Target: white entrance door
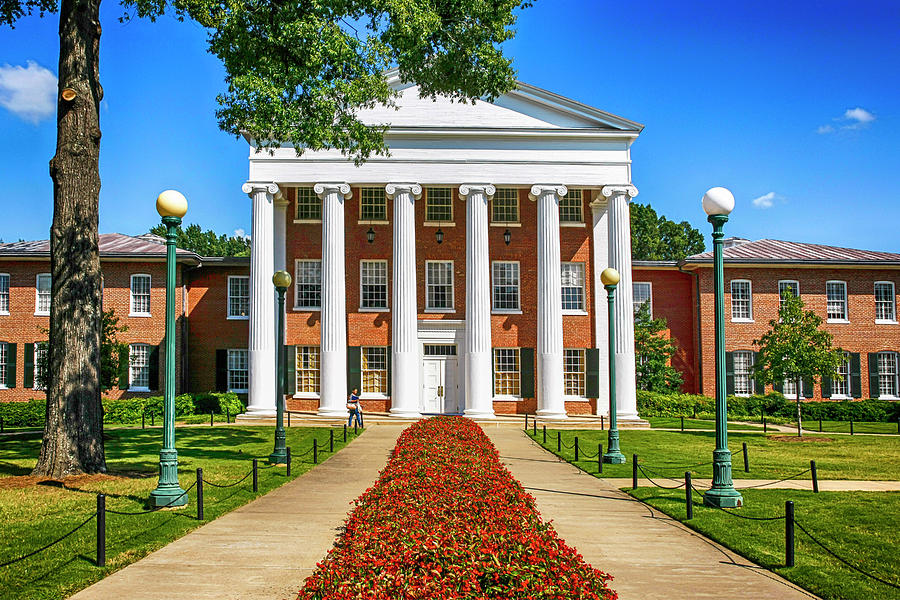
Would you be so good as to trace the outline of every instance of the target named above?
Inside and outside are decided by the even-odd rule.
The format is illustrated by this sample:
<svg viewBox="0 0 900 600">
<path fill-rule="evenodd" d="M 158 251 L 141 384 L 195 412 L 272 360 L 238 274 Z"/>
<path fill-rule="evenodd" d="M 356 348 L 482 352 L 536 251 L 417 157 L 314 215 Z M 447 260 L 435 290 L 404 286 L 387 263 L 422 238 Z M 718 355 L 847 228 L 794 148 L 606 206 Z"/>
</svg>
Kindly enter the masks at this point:
<svg viewBox="0 0 900 600">
<path fill-rule="evenodd" d="M 426 413 L 439 414 L 460 413 L 457 371 L 458 363 L 455 351 L 456 346 L 444 346 L 428 345 L 423 360 L 422 412 Z"/>
</svg>

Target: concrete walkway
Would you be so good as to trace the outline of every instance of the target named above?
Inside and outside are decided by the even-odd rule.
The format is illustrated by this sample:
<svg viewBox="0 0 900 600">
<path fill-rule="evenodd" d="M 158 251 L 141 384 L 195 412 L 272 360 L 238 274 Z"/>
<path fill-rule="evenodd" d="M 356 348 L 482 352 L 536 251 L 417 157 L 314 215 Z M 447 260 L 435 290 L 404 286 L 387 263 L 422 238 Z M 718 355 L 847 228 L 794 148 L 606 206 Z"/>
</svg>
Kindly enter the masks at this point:
<svg viewBox="0 0 900 600">
<path fill-rule="evenodd" d="M 560 461 L 537 445 L 520 430 L 486 427 L 485 431 L 499 450 L 501 458 L 514 475 L 537 500 L 538 509 L 545 519 L 552 519 L 555 530 L 591 564 L 615 577 L 611 584 L 622 600 L 641 600 L 683 598 L 737 598 L 798 599 L 815 597 L 783 579 L 690 530 L 673 519 L 634 500 L 616 488 L 615 484 L 586 474 L 570 464 Z"/>
<path fill-rule="evenodd" d="M 352 502 L 376 481 L 403 426 L 380 426 L 368 429 L 357 439 L 313 470 L 260 498 L 209 523 L 71 597 L 75 600 L 107 600 L 115 598 L 134 600 L 276 600 L 295 597 L 305 580 L 332 546 Z"/>
</svg>

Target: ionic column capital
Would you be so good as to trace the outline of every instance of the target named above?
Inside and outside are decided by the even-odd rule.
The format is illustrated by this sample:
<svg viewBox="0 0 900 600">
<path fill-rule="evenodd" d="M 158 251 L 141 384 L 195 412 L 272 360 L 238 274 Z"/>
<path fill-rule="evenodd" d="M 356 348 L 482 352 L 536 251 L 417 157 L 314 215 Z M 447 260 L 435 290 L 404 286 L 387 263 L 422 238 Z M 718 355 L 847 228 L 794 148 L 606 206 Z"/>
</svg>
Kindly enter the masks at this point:
<svg viewBox="0 0 900 600">
<path fill-rule="evenodd" d="M 314 192 L 320 199 L 324 199 L 325 195 L 330 192 L 336 192 L 341 194 L 345 200 L 352 197 L 351 187 L 348 183 L 333 182 L 331 183 L 316 183 L 313 187 Z"/>
<path fill-rule="evenodd" d="M 638 195 L 638 189 L 633 185 L 627 184 L 625 185 L 610 185 L 604 186 L 601 190 L 601 194 L 606 198 L 611 198 L 612 196 L 627 195 L 629 201 Z"/>
<path fill-rule="evenodd" d="M 264 192 L 274 195 L 281 193 L 277 184 L 273 182 L 247 182 L 242 185 L 242 191 L 246 194 L 251 195 L 257 192 Z"/>
<path fill-rule="evenodd" d="M 567 194 L 568 189 L 565 185 L 559 184 L 536 184 L 531 187 L 529 195 L 530 200 L 535 201 L 540 197 L 548 193 L 552 193 L 561 198 Z"/>
<path fill-rule="evenodd" d="M 406 192 L 409 193 L 417 200 L 421 199 L 422 189 L 421 185 L 414 183 L 388 183 L 385 187 L 386 194 L 393 199 L 397 194 Z"/>
<path fill-rule="evenodd" d="M 464 201 L 467 200 L 470 195 L 481 192 L 490 200 L 496 192 L 495 186 L 491 184 L 463 184 L 459 186 L 459 198 Z"/>
</svg>

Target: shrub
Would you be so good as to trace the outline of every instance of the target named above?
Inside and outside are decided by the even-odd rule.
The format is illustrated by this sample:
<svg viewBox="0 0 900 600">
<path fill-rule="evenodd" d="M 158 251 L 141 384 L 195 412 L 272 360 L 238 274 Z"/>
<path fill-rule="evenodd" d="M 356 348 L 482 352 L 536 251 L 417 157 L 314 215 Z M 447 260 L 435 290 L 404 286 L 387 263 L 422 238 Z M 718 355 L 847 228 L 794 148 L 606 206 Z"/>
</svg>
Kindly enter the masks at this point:
<svg viewBox="0 0 900 600">
<path fill-rule="evenodd" d="M 244 406 L 237 394 L 233 392 L 209 392 L 194 394 L 194 410 L 195 414 L 203 414 L 207 415 L 211 412 L 218 414 L 225 414 L 227 409 L 228 414 L 235 415 L 243 412 Z"/>
<path fill-rule="evenodd" d="M 46 399 L 32 399 L 27 402 L 9 402 L 0 404 L 0 414 L 3 418 L 5 427 L 40 427 L 44 425 L 46 409 Z"/>
</svg>

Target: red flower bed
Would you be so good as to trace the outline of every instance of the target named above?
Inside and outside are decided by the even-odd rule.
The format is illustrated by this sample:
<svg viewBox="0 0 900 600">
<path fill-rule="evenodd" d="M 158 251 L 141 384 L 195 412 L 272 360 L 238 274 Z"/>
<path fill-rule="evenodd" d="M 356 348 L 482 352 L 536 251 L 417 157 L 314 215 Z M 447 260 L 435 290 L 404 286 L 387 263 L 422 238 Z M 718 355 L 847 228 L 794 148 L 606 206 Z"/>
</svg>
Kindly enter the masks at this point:
<svg viewBox="0 0 900 600">
<path fill-rule="evenodd" d="M 359 498 L 340 539 L 300 591 L 300 599 L 370 598 L 374 599 L 515 598 L 544 599 L 583 598 L 613 600 L 618 596 L 606 586 L 611 577 L 587 564 L 577 552 L 558 537 L 552 527 L 540 519 L 533 500 L 500 462 L 495 448 L 477 424 L 460 417 L 438 417 L 416 423 L 402 433 L 388 463 L 376 483 Z"/>
</svg>

